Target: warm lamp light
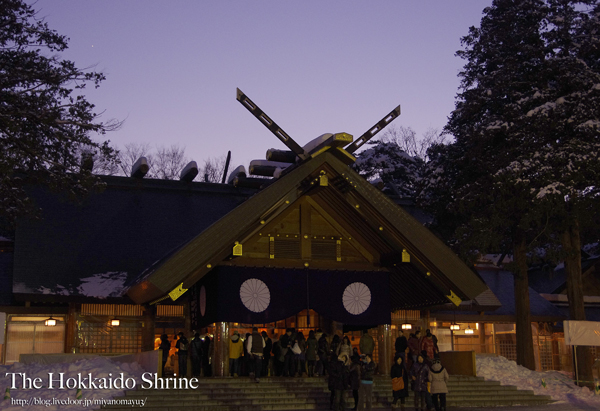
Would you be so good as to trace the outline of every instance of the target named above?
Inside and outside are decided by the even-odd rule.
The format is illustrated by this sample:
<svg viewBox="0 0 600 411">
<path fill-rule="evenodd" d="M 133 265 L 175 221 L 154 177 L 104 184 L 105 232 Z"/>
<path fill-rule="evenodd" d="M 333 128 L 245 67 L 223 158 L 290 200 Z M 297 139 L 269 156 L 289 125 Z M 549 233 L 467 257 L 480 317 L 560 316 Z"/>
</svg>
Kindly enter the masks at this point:
<svg viewBox="0 0 600 411">
<path fill-rule="evenodd" d="M 53 327 L 56 326 L 56 319 L 53 319 L 52 316 L 51 317 L 45 320 L 45 326 Z"/>
<path fill-rule="evenodd" d="M 465 334 L 474 334 L 474 330 L 472 329 L 468 326 L 467 327 L 465 330 Z"/>
<path fill-rule="evenodd" d="M 412 329 L 412 325 L 409 323 L 405 323 L 401 325 L 402 330 L 410 330 Z"/>
<path fill-rule="evenodd" d="M 119 326 L 120 324 L 120 320 L 119 320 L 115 318 L 116 319 L 111 319 L 110 321 L 110 325 L 113 326 Z"/>
<path fill-rule="evenodd" d="M 455 331 L 460 330 L 460 326 L 458 324 L 454 323 L 453 322 L 450 326 L 450 330 Z"/>
</svg>

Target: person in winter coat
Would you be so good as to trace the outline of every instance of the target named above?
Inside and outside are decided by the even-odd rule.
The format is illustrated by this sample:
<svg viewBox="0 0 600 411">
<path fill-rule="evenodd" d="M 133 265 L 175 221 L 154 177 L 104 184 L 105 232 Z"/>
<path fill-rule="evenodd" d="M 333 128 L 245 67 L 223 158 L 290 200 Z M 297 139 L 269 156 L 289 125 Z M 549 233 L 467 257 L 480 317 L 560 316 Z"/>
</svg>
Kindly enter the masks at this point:
<svg viewBox="0 0 600 411">
<path fill-rule="evenodd" d="M 246 376 L 250 376 L 250 372 L 252 372 L 252 368 L 253 358 L 250 354 L 246 348 L 248 340 L 251 334 L 252 333 L 246 333 L 244 338 L 242 341 L 244 347 L 242 360 L 241 361 L 241 375 Z"/>
<path fill-rule="evenodd" d="M 359 403 L 358 410 L 361 411 L 365 410 L 365 406 L 368 411 L 372 411 L 372 402 L 373 380 L 373 376 L 375 371 L 376 365 L 372 360 L 371 356 L 367 354 L 363 356 L 362 364 L 361 369 L 361 381 L 359 391 Z"/>
<path fill-rule="evenodd" d="M 294 343 L 293 330 L 292 328 L 288 328 L 285 333 L 280 339 L 280 347 L 281 349 L 280 354 L 283 358 L 284 365 L 282 375 L 285 377 L 293 377 L 293 369 L 294 367 L 293 363 L 294 355 L 291 349 Z"/>
<path fill-rule="evenodd" d="M 393 395 L 393 399 L 392 408 L 397 408 L 397 403 L 399 399 L 401 411 L 405 409 L 405 400 L 408 395 L 408 371 L 405 366 L 404 358 L 398 353 L 396 353 L 394 363 L 392 366 L 390 374 L 392 379 Z"/>
<path fill-rule="evenodd" d="M 414 396 L 414 406 L 416 411 L 424 411 L 426 408 L 426 403 L 427 385 L 429 374 L 429 367 L 424 363 L 424 359 L 422 355 L 418 353 L 417 360 L 412 366 L 410 374 L 413 386 Z"/>
<path fill-rule="evenodd" d="M 402 356 L 405 367 L 406 365 L 406 356 L 405 358 L 406 351 L 408 347 L 408 343 L 407 339 L 404 335 L 402 330 L 400 328 L 399 332 L 400 334 L 398 338 L 396 339 L 395 344 L 395 349 L 396 355 L 398 355 Z"/>
<path fill-rule="evenodd" d="M 270 371 L 272 371 L 271 358 L 271 352 L 273 348 L 273 344 L 272 339 L 268 337 L 267 331 L 262 331 L 261 334 L 265 342 L 265 345 L 263 359 L 263 364 L 261 376 L 268 376 Z"/>
<path fill-rule="evenodd" d="M 348 388 L 349 384 L 348 356 L 344 355 L 340 355 L 335 361 L 331 361 L 329 377 L 329 388 L 331 392 L 330 403 L 330 409 L 337 411 L 345 411 L 346 405 L 345 392 Z"/>
<path fill-rule="evenodd" d="M 433 339 L 433 335 L 431 333 L 429 329 L 426 330 L 426 335 L 421 339 L 420 344 L 420 350 L 418 351 L 425 351 L 429 359 L 433 359 L 436 353 L 435 344 Z"/>
<path fill-rule="evenodd" d="M 190 343 L 190 350 L 192 370 L 192 377 L 199 377 L 201 373 L 202 365 L 202 342 L 200 338 L 200 334 L 196 332 L 194 338 Z"/>
<path fill-rule="evenodd" d="M 257 383 L 259 383 L 262 370 L 262 366 L 264 351 L 266 344 L 262 335 L 258 331 L 257 327 L 252 327 L 252 333 L 247 339 L 245 343 L 245 347 L 249 357 L 251 363 L 250 370 L 250 377 Z"/>
<path fill-rule="evenodd" d="M 352 347 L 349 338 L 346 336 L 344 336 L 340 345 L 338 346 L 337 351 L 338 356 L 343 354 L 350 358 L 352 354 Z"/>
<path fill-rule="evenodd" d="M 357 410 L 359 401 L 359 397 L 360 381 L 361 377 L 360 373 L 361 369 L 361 364 L 360 357 L 361 356 L 357 355 L 350 358 L 349 373 L 349 379 L 350 389 L 352 390 L 354 401 L 354 406 L 353 410 Z M 353 350 L 357 350 L 356 348 Z"/>
<path fill-rule="evenodd" d="M 419 343 L 420 332 L 418 331 L 415 333 L 411 333 L 407 341 L 408 346 L 410 355 L 411 355 L 413 363 L 416 363 L 417 359 L 416 358 L 417 356 L 420 352 Z"/>
<path fill-rule="evenodd" d="M 433 404 L 436 411 L 446 411 L 446 395 L 448 392 L 447 383 L 449 379 L 449 375 L 446 369 L 441 364 L 440 359 L 435 359 L 430 369 L 428 378 L 431 383 L 431 392 L 433 399 Z"/>
<path fill-rule="evenodd" d="M 162 376 L 164 377 L 165 370 L 165 366 L 168 359 L 171 347 L 171 343 L 168 338 L 167 334 L 162 334 L 160 338 L 161 338 L 161 342 L 159 348 L 162 352 Z"/>
<path fill-rule="evenodd" d="M 205 335 L 203 339 L 202 362 L 203 371 L 204 377 L 208 377 L 212 375 L 211 359 L 213 351 L 213 346 L 212 341 L 209 335 Z"/>
<path fill-rule="evenodd" d="M 330 349 L 328 355 L 330 359 L 331 362 L 335 362 L 338 356 L 337 351 L 338 348 L 340 344 L 340 338 L 338 334 L 334 335 L 331 341 L 329 348 Z"/>
<path fill-rule="evenodd" d="M 294 355 L 295 365 L 295 369 L 299 377 L 302 377 L 305 372 L 306 374 L 306 340 L 304 336 L 303 332 L 299 331 L 296 336 L 295 344 L 297 344 L 299 349 L 300 349 L 300 353 L 295 353 Z"/>
<path fill-rule="evenodd" d="M 326 375 L 328 372 L 328 362 L 329 344 L 327 340 L 327 335 L 321 332 L 321 337 L 317 338 L 319 331 L 319 329 L 315 336 L 318 340 L 318 349 L 317 353 L 318 357 L 318 361 L 316 371 L 316 376 L 321 375 Z"/>
<path fill-rule="evenodd" d="M 238 377 L 240 374 L 240 363 L 242 355 L 243 355 L 244 347 L 243 343 L 237 330 L 235 330 L 229 341 L 229 371 L 231 376 Z"/>
<path fill-rule="evenodd" d="M 318 342 L 312 329 L 309 333 L 308 339 L 306 341 L 306 360 L 308 364 L 308 376 L 312 378 L 315 374 L 315 369 L 317 357 Z"/>
<path fill-rule="evenodd" d="M 276 338 L 273 344 L 272 352 L 273 356 L 273 364 L 274 372 L 275 376 L 281 376 L 283 372 L 284 364 L 284 356 L 282 352 L 281 345 L 281 339 L 274 336 Z"/>
<path fill-rule="evenodd" d="M 359 342 L 359 347 L 361 356 L 362 355 L 369 355 L 371 358 L 375 347 L 375 343 L 373 337 L 369 335 L 367 330 L 364 330 Z"/>
<path fill-rule="evenodd" d="M 355 362 L 361 363 L 360 362 L 360 355 L 358 351 L 358 348 L 354 347 L 352 352 L 353 352 L 350 358 L 350 361 Z"/>
<path fill-rule="evenodd" d="M 178 350 L 178 354 L 179 376 L 182 377 L 187 377 L 187 357 L 188 353 L 189 343 L 183 332 L 178 333 L 179 338 L 176 344 L 176 349 Z"/>
</svg>

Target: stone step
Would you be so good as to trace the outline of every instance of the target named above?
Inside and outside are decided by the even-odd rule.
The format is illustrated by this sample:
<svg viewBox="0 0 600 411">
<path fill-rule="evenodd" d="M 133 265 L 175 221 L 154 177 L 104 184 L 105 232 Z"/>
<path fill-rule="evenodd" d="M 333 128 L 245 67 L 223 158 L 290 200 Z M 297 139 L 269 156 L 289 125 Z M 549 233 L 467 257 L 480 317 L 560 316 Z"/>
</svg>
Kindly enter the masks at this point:
<svg viewBox="0 0 600 411">
<path fill-rule="evenodd" d="M 329 408 L 330 393 L 327 387 L 327 377 L 309 378 L 290 378 L 272 377 L 262 378 L 260 383 L 256 383 L 249 378 L 211 378 L 198 380 L 198 389 L 147 390 L 139 389 L 126 392 L 122 399 L 146 399 L 145 411 L 271 411 L 304 410 L 325 410 Z M 519 390 L 514 386 L 503 386 L 497 381 L 487 381 L 479 377 L 451 376 L 448 386 L 450 392 L 447 397 L 448 407 L 488 407 L 522 405 L 543 405 L 553 402 L 549 396 L 536 396 L 530 390 Z M 374 409 L 389 408 L 392 400 L 391 379 L 383 377 L 376 377 L 373 392 L 373 401 Z M 114 410 L 130 410 L 132 406 L 120 405 L 110 405 L 103 408 Z M 347 396 L 348 406 L 355 405 L 350 391 Z M 413 401 L 412 392 L 406 403 L 411 406 Z"/>
</svg>

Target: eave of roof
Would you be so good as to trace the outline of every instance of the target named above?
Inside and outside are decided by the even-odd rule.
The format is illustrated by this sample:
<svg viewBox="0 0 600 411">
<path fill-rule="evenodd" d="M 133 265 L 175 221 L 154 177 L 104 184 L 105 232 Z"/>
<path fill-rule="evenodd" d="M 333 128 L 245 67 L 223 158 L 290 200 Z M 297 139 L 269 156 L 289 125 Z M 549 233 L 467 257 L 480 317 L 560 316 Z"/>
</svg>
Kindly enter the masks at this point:
<svg viewBox="0 0 600 411">
<path fill-rule="evenodd" d="M 342 192 L 332 187 L 319 187 L 314 193 L 327 201 L 337 202 L 353 210 L 352 218 L 363 222 L 379 235 L 388 248 L 403 247 L 428 270 L 431 280 L 441 293 L 449 293 L 450 289 L 463 299 L 473 299 L 488 289 L 483 281 L 434 235 L 411 216 L 339 159 L 336 150 L 332 149 L 297 165 L 282 177 L 246 201 L 209 227 L 174 253 L 159 265 L 149 270 L 141 282 L 130 288 L 128 295 L 136 302 L 143 303 L 162 298 L 180 285 L 184 290 L 190 287 L 217 264 L 229 256 L 236 241 L 242 242 L 292 204 L 297 199 L 315 189 L 310 183 L 315 180 L 311 174 L 326 168 L 333 171 L 338 179 L 343 178 L 347 187 Z"/>
</svg>

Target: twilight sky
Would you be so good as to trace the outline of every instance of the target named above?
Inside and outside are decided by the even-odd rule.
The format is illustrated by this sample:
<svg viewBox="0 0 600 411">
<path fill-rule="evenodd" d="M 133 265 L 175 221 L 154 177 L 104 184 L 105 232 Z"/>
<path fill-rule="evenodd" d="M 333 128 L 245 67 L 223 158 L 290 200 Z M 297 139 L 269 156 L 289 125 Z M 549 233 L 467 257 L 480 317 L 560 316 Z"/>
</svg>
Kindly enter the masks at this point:
<svg viewBox="0 0 600 411">
<path fill-rule="evenodd" d="M 70 38 L 70 48 L 62 55 L 82 67 L 94 66 L 108 77 L 98 90 L 88 89 L 86 94 L 106 119 L 126 119 L 123 128 L 106 136 L 118 147 L 130 142 L 147 142 L 153 145 L 177 144 L 185 147 L 187 157 L 201 166 L 205 158 L 222 156 L 232 149 L 232 167 L 263 158 L 268 148 L 286 148 L 235 99 L 236 87 L 240 88 L 284 130 L 301 145 L 324 133 L 348 132 L 357 138 L 400 103 L 403 114 L 392 124 L 412 127 L 420 135 L 430 127 L 442 129 L 453 107 L 459 83 L 457 75 L 464 62 L 453 55 L 460 47 L 460 39 L 472 25 L 479 25 L 483 8 L 491 4 L 491 0 L 466 0 L 286 1 L 85 0 L 38 0 L 34 7 L 53 29 Z"/>
</svg>

